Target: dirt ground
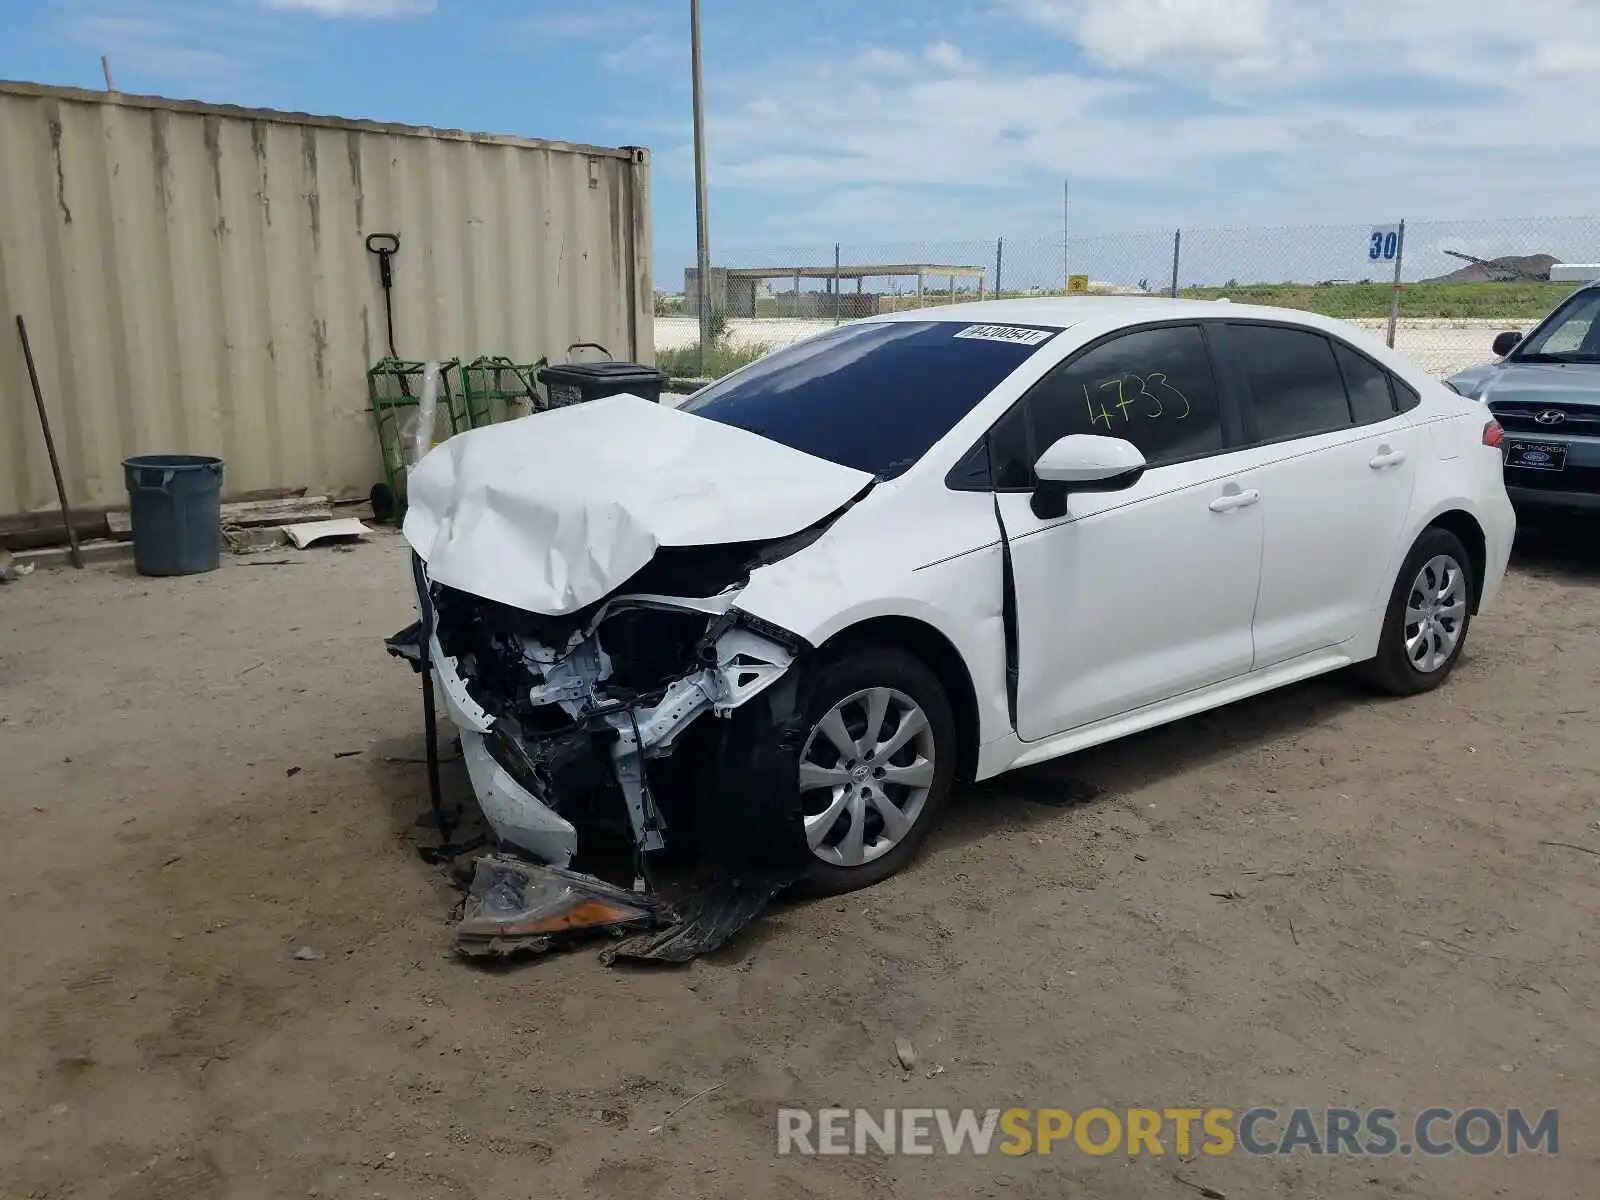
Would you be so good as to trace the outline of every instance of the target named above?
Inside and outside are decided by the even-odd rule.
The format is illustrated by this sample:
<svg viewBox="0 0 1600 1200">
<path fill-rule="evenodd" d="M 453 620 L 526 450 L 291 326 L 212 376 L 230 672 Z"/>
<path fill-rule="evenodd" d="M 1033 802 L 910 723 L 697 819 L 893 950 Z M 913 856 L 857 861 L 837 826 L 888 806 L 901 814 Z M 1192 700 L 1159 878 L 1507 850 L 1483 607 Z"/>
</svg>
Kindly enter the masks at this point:
<svg viewBox="0 0 1600 1200">
<path fill-rule="evenodd" d="M 419 686 L 380 641 L 410 619 L 402 545 L 390 535 L 348 553 L 326 549 L 234 559 L 214 574 L 173 581 L 140 579 L 129 566 L 46 571 L 0 589 L 0 872 L 0 1198 L 22 1197 L 752 1197 L 1196 1197 L 1196 1184 L 1239 1197 L 1593 1197 L 1600 1173 L 1599 856 L 1549 842 L 1600 850 L 1600 543 L 1592 526 L 1529 532 L 1497 609 L 1474 626 L 1458 674 L 1438 693 L 1382 702 L 1335 676 L 1099 749 L 959 798 L 914 869 L 864 894 L 779 907 L 719 954 L 680 970 L 607 970 L 591 949 L 488 971 L 451 957 L 447 918 L 454 893 L 415 853 L 413 820 L 426 798 L 420 752 Z M 777 1106 L 1219 1106 L 1559 1107 L 1561 1150 L 1556 1158 L 1092 1158 L 1072 1150 L 1045 1158 L 777 1158 Z M 1089 803 L 1053 805 L 1073 779 L 1105 789 Z M 895 1064 L 896 1037 L 916 1045 L 914 1072 Z"/>
</svg>

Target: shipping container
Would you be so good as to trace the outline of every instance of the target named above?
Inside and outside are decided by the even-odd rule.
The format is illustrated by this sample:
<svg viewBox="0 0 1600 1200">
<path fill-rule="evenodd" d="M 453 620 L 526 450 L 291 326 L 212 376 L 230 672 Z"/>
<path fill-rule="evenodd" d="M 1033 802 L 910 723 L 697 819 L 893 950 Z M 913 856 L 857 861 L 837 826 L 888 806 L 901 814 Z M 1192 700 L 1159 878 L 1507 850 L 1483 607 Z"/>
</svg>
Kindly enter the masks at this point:
<svg viewBox="0 0 1600 1200">
<path fill-rule="evenodd" d="M 122 458 L 168 451 L 221 455 L 230 495 L 300 487 L 341 497 L 364 496 L 381 474 L 366 399 L 366 370 L 388 351 L 384 300 L 369 234 L 398 233 L 393 296 L 396 349 L 410 359 L 504 355 L 516 361 L 564 360 L 570 342 L 601 342 L 617 357 L 653 362 L 648 154 L 639 148 L 607 148 L 0 81 L 0 463 L 0 514 L 48 511 L 57 504 L 13 317 L 25 315 L 74 509 L 124 504 Z"/>
</svg>

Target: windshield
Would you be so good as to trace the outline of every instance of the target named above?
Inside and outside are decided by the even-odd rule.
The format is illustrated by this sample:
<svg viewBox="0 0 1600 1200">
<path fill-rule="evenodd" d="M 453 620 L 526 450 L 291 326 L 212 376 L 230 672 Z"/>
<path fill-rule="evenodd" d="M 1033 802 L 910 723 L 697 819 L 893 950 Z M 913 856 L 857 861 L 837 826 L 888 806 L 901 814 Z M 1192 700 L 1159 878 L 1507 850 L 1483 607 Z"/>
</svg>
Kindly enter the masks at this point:
<svg viewBox="0 0 1600 1200">
<path fill-rule="evenodd" d="M 708 386 L 682 406 L 683 411 L 749 431 L 812 455 L 886 479 L 905 472 L 981 400 L 1059 330 L 1011 325 L 975 325 L 953 321 L 907 321 L 854 324 L 771 354 L 736 376 Z"/>
<path fill-rule="evenodd" d="M 1600 308 L 1600 289 L 1588 289 L 1571 298 L 1548 319 L 1546 323 L 1517 348 L 1514 357 L 1519 361 L 1582 362 L 1600 362 Z"/>
</svg>

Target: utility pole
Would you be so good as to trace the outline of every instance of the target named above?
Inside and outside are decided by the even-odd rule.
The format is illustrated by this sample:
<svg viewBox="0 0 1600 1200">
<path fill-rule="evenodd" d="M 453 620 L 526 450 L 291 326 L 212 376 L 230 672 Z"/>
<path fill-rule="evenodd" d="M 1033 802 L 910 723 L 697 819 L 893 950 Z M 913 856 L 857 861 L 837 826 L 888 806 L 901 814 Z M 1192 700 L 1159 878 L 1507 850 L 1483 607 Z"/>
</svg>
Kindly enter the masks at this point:
<svg viewBox="0 0 1600 1200">
<path fill-rule="evenodd" d="M 699 321 L 699 361 L 702 375 L 711 339 L 712 313 L 711 262 L 707 190 L 701 41 L 699 0 L 690 0 L 691 56 L 697 238 L 697 309 Z"/>
<path fill-rule="evenodd" d="M 1393 350 L 1395 341 L 1400 299 L 1402 287 L 1402 270 L 1405 234 L 1405 223 L 1403 219 L 1398 226 L 1394 278 L 1387 327 L 1387 346 Z"/>
<path fill-rule="evenodd" d="M 1070 256 L 1068 243 L 1070 222 L 1070 180 L 1064 180 L 1063 199 L 1063 285 L 1064 292 L 1070 285 Z"/>
</svg>

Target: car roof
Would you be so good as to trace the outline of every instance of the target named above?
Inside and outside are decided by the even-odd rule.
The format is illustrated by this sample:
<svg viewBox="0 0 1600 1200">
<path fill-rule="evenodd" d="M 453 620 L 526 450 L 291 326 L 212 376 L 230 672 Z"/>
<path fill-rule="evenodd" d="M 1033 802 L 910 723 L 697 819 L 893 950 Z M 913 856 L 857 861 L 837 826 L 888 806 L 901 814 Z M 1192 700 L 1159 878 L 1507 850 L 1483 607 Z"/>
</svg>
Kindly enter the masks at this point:
<svg viewBox="0 0 1600 1200">
<path fill-rule="evenodd" d="M 870 320 L 883 321 L 925 321 L 930 320 L 1013 324 L 1065 328 L 1089 322 L 1115 321 L 1120 318 L 1132 323 L 1161 319 L 1215 318 L 1282 320 L 1323 329 L 1349 329 L 1347 324 L 1312 312 L 1215 300 L 1184 300 L 1155 295 L 1122 296 L 1064 296 L 993 300 L 931 307 L 885 315 Z"/>
</svg>

